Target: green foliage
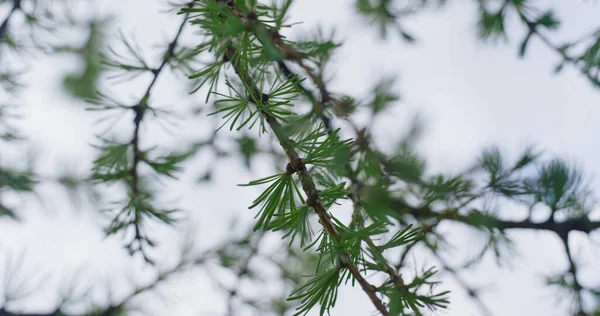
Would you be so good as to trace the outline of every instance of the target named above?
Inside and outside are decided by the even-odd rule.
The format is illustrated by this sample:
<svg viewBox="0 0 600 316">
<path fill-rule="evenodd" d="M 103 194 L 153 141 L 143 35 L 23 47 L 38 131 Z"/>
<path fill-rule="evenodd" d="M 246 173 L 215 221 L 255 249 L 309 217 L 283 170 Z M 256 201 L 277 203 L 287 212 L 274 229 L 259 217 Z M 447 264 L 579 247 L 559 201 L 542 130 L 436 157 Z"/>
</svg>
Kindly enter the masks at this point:
<svg viewBox="0 0 600 316">
<path fill-rule="evenodd" d="M 260 228 L 268 229 L 271 224 L 271 218 L 275 215 L 284 215 L 288 209 L 293 212 L 297 209 L 296 202 L 296 198 L 300 199 L 301 203 L 305 203 L 294 180 L 289 173 L 283 173 L 253 181 L 243 186 L 252 186 L 272 183 L 259 197 L 255 199 L 249 209 L 262 205 L 257 215 L 260 216 L 254 228 L 256 230 Z"/>
<path fill-rule="evenodd" d="M 489 39 L 493 40 L 502 37 L 506 37 L 505 30 L 505 8 L 503 8 L 494 13 L 489 12 L 485 10 L 482 10 L 479 22 L 479 37 L 485 40 Z"/>
<path fill-rule="evenodd" d="M 323 138 L 318 136 L 325 136 L 317 131 L 306 138 L 298 142 L 299 146 L 302 146 L 306 152 L 306 156 L 303 158 L 305 163 L 325 168 L 336 171 L 342 169 L 344 164 L 348 158 L 344 156 L 351 143 L 351 140 L 340 141 L 338 135 L 337 136 L 339 130 L 337 130 L 328 135 L 324 140 Z"/>
<path fill-rule="evenodd" d="M 145 61 L 141 53 L 142 50 L 139 45 L 134 39 L 128 40 L 122 32 L 119 32 L 119 39 L 125 49 L 124 53 L 118 52 L 114 47 L 108 46 L 106 48 L 107 52 L 100 52 L 101 63 L 109 73 L 113 73 L 107 78 L 112 79 L 120 79 L 124 81 L 132 80 L 144 73 L 151 70 Z"/>
<path fill-rule="evenodd" d="M 409 225 L 395 233 L 386 244 L 382 245 L 382 249 L 389 249 L 397 247 L 406 245 L 413 242 L 417 241 L 420 233 L 421 233 L 421 229 L 417 228 L 412 228 L 412 225 Z"/>
<path fill-rule="evenodd" d="M 378 0 L 374 1 L 370 0 L 357 0 L 355 3 L 356 10 L 368 20 L 371 24 L 375 24 L 378 28 L 381 37 L 386 38 L 389 26 L 393 26 L 397 27 L 397 17 L 393 10 L 392 6 L 393 4 L 391 0 Z M 410 42 L 414 40 L 412 36 L 405 32 L 400 32 L 404 39 Z"/>
<path fill-rule="evenodd" d="M 141 253 L 147 262 L 154 263 L 145 250 L 157 244 L 146 229 L 149 222 L 171 226 L 178 221 L 179 209 L 158 207 L 159 191 L 151 186 L 150 176 L 177 179 L 187 161 L 202 149 L 214 151 L 215 160 L 237 151 L 250 170 L 252 157 L 274 156 L 274 169 L 285 170 L 244 185 L 263 189 L 249 207 L 256 214 L 253 232 L 210 252 L 218 266 L 234 273 L 239 283 L 243 279 L 260 280 L 249 261 L 260 254 L 258 242 L 269 230 L 290 241 L 279 262 L 273 255 L 267 260 L 279 269 L 288 289 L 295 288 L 286 300 L 276 296 L 265 309 L 262 298 L 239 297 L 239 301 L 262 314 L 275 311 L 283 315 L 295 306 L 299 316 L 318 308 L 320 315 L 331 312 L 343 283 L 361 287 L 375 308 L 384 315 L 420 315 L 429 310 L 448 308 L 449 292 L 439 288 L 436 266 L 407 273 L 405 261 L 415 246 L 424 245 L 439 259 L 449 244 L 438 225 L 449 220 L 481 233 L 482 247 L 462 267 L 477 265 L 490 252 L 500 264 L 515 255 L 510 229 L 547 230 L 557 234 L 565 247 L 569 266 L 566 272 L 550 277 L 547 283 L 569 291 L 574 296 L 598 293 L 581 285 L 569 245 L 570 231 L 589 233 L 600 227 L 599 223 L 590 219 L 590 194 L 581 172 L 560 159 L 543 162 L 531 148 L 511 162 L 496 147 L 484 151 L 472 169 L 454 174 L 430 174 L 423 158 L 413 146 L 419 132 L 418 124 L 412 125 L 404 139 L 387 155 L 375 146 L 369 128 L 401 99 L 394 80 L 388 77 L 377 82 L 362 103 L 351 95 L 329 90 L 330 62 L 341 42 L 335 40 L 335 33 L 319 29 L 293 41 L 279 32 L 295 24 L 287 22 L 294 0 L 274 1 L 268 5 L 254 0 L 200 0 L 173 6 L 183 19 L 172 41 L 160 47 L 160 61 L 148 62 L 135 40 L 119 33 L 119 45 L 106 47 L 101 32 L 103 24 L 97 21 L 88 25 L 90 35 L 83 48 L 59 46 L 52 51 L 75 53 L 85 61 L 83 71 L 65 76 L 64 87 L 73 96 L 88 100 L 88 110 L 116 119 L 127 113 L 133 116 L 133 129 L 127 137 L 105 136 L 114 127 L 110 123 L 100 138 L 90 177 L 98 187 L 118 184 L 126 193 L 103 210 L 109 215 L 105 234 L 128 237 L 125 247 L 132 253 Z M 188 77 L 192 93 L 206 93 L 207 113 L 219 132 L 226 124 L 232 132 L 246 128 L 259 130 L 258 136 L 274 136 L 263 143 L 249 133 L 234 137 L 234 145 L 223 149 L 215 134 L 185 150 L 162 148 L 149 144 L 143 129 L 148 114 L 164 118 L 170 111 L 157 109 L 151 99 L 159 76 L 168 68 Z M 600 32 L 556 45 L 547 36 L 561 30 L 560 17 L 551 9 L 538 10 L 530 0 L 478 1 L 477 33 L 484 42 L 509 38 L 508 18 L 516 16 L 526 35 L 518 44 L 518 55 L 524 58 L 530 41 L 535 37 L 561 57 L 557 70 L 569 63 L 599 88 Z M 416 39 L 402 27 L 401 18 L 426 10 L 433 1 L 356 0 L 354 9 L 376 28 L 384 39 L 392 30 L 409 43 Z M 136 103 L 119 102 L 108 93 L 96 90 L 103 71 L 107 71 L 109 80 L 120 82 L 152 76 Z M 17 171 L 0 166 L 0 194 L 34 192 L 36 183 L 34 170 Z M 529 218 L 516 221 L 503 219 L 493 203 L 508 201 L 530 208 Z M 22 11 L 25 24 L 44 29 L 51 16 L 27 11 L 13 1 L 13 12 Z M 20 89 L 17 70 L 1 69 L 0 88 L 11 94 Z M 0 141 L 18 141 L 18 134 L 6 121 L 8 106 L 0 108 Z M 0 48 L 22 49 L 24 40 L 5 27 L 0 30 Z M 531 221 L 535 205 L 547 206 L 552 212 L 544 221 Z M 186 27 L 202 36 L 189 46 L 180 43 L 181 34 Z M 362 106 L 372 118 L 367 126 L 360 126 L 352 120 Z M 18 217 L 18 211 L 0 202 L 0 216 Z M 78 188 L 74 176 L 58 179 L 65 187 Z M 123 304 L 110 307 L 111 315 L 127 313 Z M 439 268 L 456 275 L 456 270 L 439 260 Z M 212 181 L 211 169 L 199 176 L 201 181 Z M 231 300 L 240 292 L 223 285 Z M 352 210 L 349 224 L 342 221 L 344 211 Z M 301 278 L 309 264 L 311 270 L 308 281 Z M 297 259 L 302 267 L 289 265 Z M 581 303 L 578 314 L 585 314 Z"/>
<path fill-rule="evenodd" d="M 141 156 L 141 160 L 147 163 L 156 173 L 167 176 L 171 178 L 176 178 L 175 173 L 181 172 L 181 168 L 180 164 L 186 160 L 191 156 L 193 152 L 177 153 L 172 153 L 154 158 L 150 160 L 148 152 L 142 152 Z"/>
<path fill-rule="evenodd" d="M 373 96 L 373 98 L 369 105 L 374 115 L 375 115 L 382 111 L 388 107 L 394 102 L 398 101 L 399 99 L 397 92 L 394 92 L 394 88 L 395 80 L 392 78 L 387 78 L 380 81 L 374 88 L 371 93 Z"/>
<path fill-rule="evenodd" d="M 280 120 L 285 121 L 286 117 L 293 114 L 284 108 L 291 106 L 290 102 L 297 93 L 296 85 L 293 81 L 287 81 L 283 82 L 275 80 L 270 88 L 269 94 L 261 94 L 257 96 L 253 95 L 247 96 L 242 89 L 249 89 L 245 86 L 237 88 L 227 79 L 226 84 L 231 94 L 229 95 L 216 92 L 214 93 L 221 98 L 214 103 L 218 109 L 208 115 L 223 114 L 222 118 L 226 119 L 221 128 L 231 121 L 230 126 L 230 130 L 236 129 L 238 131 L 247 125 L 249 129 L 259 122 L 260 130 L 264 132 L 266 129 L 263 115 L 267 114 Z"/>
<path fill-rule="evenodd" d="M 239 153 L 243 156 L 246 167 L 249 168 L 251 167 L 250 162 L 251 162 L 251 158 L 258 154 L 260 151 L 257 144 L 255 139 L 247 136 L 243 136 L 235 140 L 238 142 L 239 149 Z"/>
<path fill-rule="evenodd" d="M 100 150 L 100 154 L 94 162 L 94 167 L 92 168 L 93 174 L 92 178 L 98 180 L 109 183 L 122 180 L 128 176 L 129 163 L 131 159 L 128 159 L 128 153 L 130 149 L 130 144 L 126 143 L 121 143 L 114 141 L 104 140 L 102 145 L 96 147 Z"/>
<path fill-rule="evenodd" d="M 557 160 L 553 160 L 543 166 L 535 178 L 531 178 L 526 181 L 527 190 L 533 194 L 537 202 L 542 202 L 550 207 L 554 211 L 564 209 L 570 209 L 586 213 L 583 198 L 590 195 L 583 183 L 583 178 L 581 173 L 576 169 L 568 167 L 563 161 Z"/>
<path fill-rule="evenodd" d="M 340 269 L 335 267 L 320 272 L 312 279 L 310 280 L 304 285 L 292 292 L 288 300 L 300 300 L 301 304 L 294 315 L 306 315 L 314 306 L 318 304 L 321 306 L 320 311 L 320 315 L 322 315 L 330 310 L 334 306 L 337 299 L 338 289 L 342 281 L 340 277 Z"/>
<path fill-rule="evenodd" d="M 391 172 L 400 179 L 407 182 L 411 183 L 420 182 L 424 174 L 425 170 L 425 165 L 424 161 L 421 156 L 416 153 L 412 152 L 400 152 L 392 158 L 390 162 L 393 167 Z"/>
<path fill-rule="evenodd" d="M 415 292 L 405 293 L 407 294 L 399 293 L 391 284 L 382 288 L 381 290 L 385 295 L 390 297 L 390 314 L 397 315 L 406 315 L 405 310 L 407 309 L 426 308 L 430 310 L 434 310 L 437 308 L 447 308 L 449 303 L 447 297 L 449 291 L 438 292 L 438 293 L 427 295 L 422 295 Z M 433 268 L 430 268 L 422 272 L 420 276 L 416 277 L 412 283 L 408 285 L 408 288 L 415 289 L 425 285 L 431 288 L 435 287 L 439 282 L 432 281 L 431 277 L 435 275 L 437 271 Z"/>
<path fill-rule="evenodd" d="M 23 172 L 18 172 L 7 170 L 0 169 L 0 188 L 5 186 L 12 190 L 19 192 L 24 192 L 33 191 L 34 184 L 36 183 L 32 178 L 34 174 L 32 170 L 30 170 Z"/>
<path fill-rule="evenodd" d="M 210 84 L 205 102 L 208 102 L 210 96 L 212 92 L 216 91 L 216 84 L 218 81 L 221 70 L 222 63 L 217 62 L 207 65 L 204 69 L 187 77 L 190 79 L 198 79 L 198 83 L 194 85 L 196 86 L 192 91 L 192 93 L 196 92 L 202 88 L 205 84 L 210 83 Z"/>
<path fill-rule="evenodd" d="M 7 169 L 3 169 L 0 165 L 0 198 L 4 192 L 12 191 L 18 193 L 24 193 L 33 192 L 37 181 L 33 180 L 35 175 L 32 169 L 21 171 Z M 0 199 L 0 218 L 5 217 L 15 219 L 19 218 L 17 211 L 12 207 L 6 206 Z"/>
<path fill-rule="evenodd" d="M 300 246 L 305 247 L 306 243 L 312 239 L 313 231 L 309 219 L 311 213 L 311 209 L 305 205 L 304 206 L 298 207 L 281 214 L 274 214 L 275 219 L 271 221 L 269 228 L 274 231 L 287 230 L 283 237 L 284 238 L 290 238 L 290 246 L 294 241 L 297 235 L 300 237 Z"/>
<path fill-rule="evenodd" d="M 75 53 L 79 55 L 84 61 L 84 67 L 83 71 L 76 73 L 67 75 L 63 80 L 63 87 L 73 96 L 82 99 L 89 99 L 94 97 L 97 90 L 98 81 L 102 72 L 101 62 L 99 58 L 99 54 L 104 45 L 104 40 L 102 36 L 102 32 L 105 22 L 103 21 L 92 21 L 89 26 L 89 36 L 85 45 L 80 49 L 71 49 Z M 69 49 L 60 49 L 67 52 Z"/>
<path fill-rule="evenodd" d="M 472 189 L 472 182 L 462 176 L 454 176 L 450 177 L 442 175 L 432 177 L 424 186 L 423 194 L 424 204 L 429 205 L 438 202 L 454 202 L 466 197 L 469 197 Z"/>
</svg>

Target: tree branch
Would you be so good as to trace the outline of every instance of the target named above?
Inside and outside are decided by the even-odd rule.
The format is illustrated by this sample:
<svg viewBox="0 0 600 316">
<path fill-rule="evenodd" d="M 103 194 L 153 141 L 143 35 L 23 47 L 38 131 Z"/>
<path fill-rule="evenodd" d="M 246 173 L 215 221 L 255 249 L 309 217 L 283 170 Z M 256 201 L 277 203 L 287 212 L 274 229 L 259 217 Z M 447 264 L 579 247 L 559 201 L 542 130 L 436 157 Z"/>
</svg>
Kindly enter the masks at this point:
<svg viewBox="0 0 600 316">
<path fill-rule="evenodd" d="M 269 126 L 270 126 L 289 160 L 290 171 L 297 174 L 300 180 L 302 188 L 307 197 L 306 200 L 306 205 L 312 208 L 319 218 L 319 222 L 325 231 L 332 239 L 336 244 L 340 242 L 341 238 L 340 234 L 336 229 L 331 220 L 330 216 L 322 203 L 321 198 L 314 181 L 306 168 L 306 166 L 297 152 L 291 139 L 288 138 L 281 125 L 276 118 L 263 111 L 262 114 Z M 361 274 L 359 269 L 352 262 L 351 258 L 346 252 L 342 252 L 338 257 L 343 267 L 347 269 L 358 282 L 363 290 L 368 296 L 376 308 L 385 316 L 390 314 L 381 300 L 376 295 L 377 288 L 369 283 Z M 226 49 L 224 59 L 232 64 L 235 72 L 247 88 L 247 92 L 250 96 L 249 100 L 261 100 L 264 104 L 256 104 L 259 108 L 264 105 L 268 105 L 268 98 L 264 98 L 262 93 L 256 85 L 251 77 L 234 57 L 236 54 L 236 48 L 231 45 Z M 244 15 L 237 10 L 232 2 L 224 4 L 238 17 Z"/>
<path fill-rule="evenodd" d="M 131 194 L 136 197 L 140 194 L 138 166 L 143 154 L 139 147 L 140 143 L 140 129 L 141 123 L 148 108 L 148 103 L 151 92 L 158 78 L 165 66 L 174 55 L 175 50 L 178 41 L 188 20 L 189 12 L 184 17 L 174 38 L 168 45 L 168 49 L 162 60 L 160 65 L 157 69 L 152 69 L 153 77 L 144 94 L 138 103 L 130 108 L 135 113 L 133 121 L 134 123 L 134 130 L 132 138 L 130 142 L 133 148 L 133 163 L 129 170 L 129 174 L 131 177 Z M 142 232 L 139 224 L 141 220 L 139 212 L 135 212 L 133 223 L 135 228 L 135 233 L 134 240 L 138 240 L 138 248 L 131 251 L 140 251 L 147 262 L 152 263 L 152 261 L 143 250 L 143 243 L 148 240 L 148 237 L 144 236 Z M 193 2 L 189 2 L 187 6 L 189 8 L 193 7 Z M 133 243 L 130 243 L 128 247 L 133 247 Z"/>
<path fill-rule="evenodd" d="M 338 244 L 341 237 L 332 222 L 329 215 L 322 203 L 321 199 L 311 175 L 309 174 L 303 161 L 299 156 L 291 140 L 286 135 L 282 128 L 281 124 L 272 116 L 263 112 L 266 121 L 273 131 L 284 151 L 288 157 L 292 169 L 299 177 L 303 190 L 307 196 L 306 204 L 313 209 L 319 218 L 319 222 L 330 237 Z M 347 268 L 363 289 L 367 294 L 377 309 L 384 315 L 389 315 L 389 313 L 381 300 L 376 295 L 376 287 L 366 281 L 347 253 L 343 251 L 339 258 L 344 267 Z M 259 107 L 269 103 L 262 96 L 262 94 L 248 74 L 234 61 L 232 62 L 232 58 L 235 54 L 235 48 L 230 46 L 225 56 L 232 64 L 236 73 L 245 85 L 251 89 L 247 93 L 251 95 L 251 100 L 265 100 L 265 104 L 258 104 Z"/>
</svg>

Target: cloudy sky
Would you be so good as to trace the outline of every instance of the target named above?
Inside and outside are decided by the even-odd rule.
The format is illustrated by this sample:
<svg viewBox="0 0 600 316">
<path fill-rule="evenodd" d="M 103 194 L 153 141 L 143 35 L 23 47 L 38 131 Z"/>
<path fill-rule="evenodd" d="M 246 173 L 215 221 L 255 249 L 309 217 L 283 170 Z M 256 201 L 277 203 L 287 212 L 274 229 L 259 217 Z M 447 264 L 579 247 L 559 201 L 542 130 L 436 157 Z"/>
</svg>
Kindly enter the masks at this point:
<svg viewBox="0 0 600 316">
<path fill-rule="evenodd" d="M 433 171 L 457 172 L 470 165 L 485 146 L 498 145 L 513 157 L 528 144 L 535 144 L 549 154 L 567 158 L 585 170 L 596 193 L 598 182 L 593 176 L 600 174 L 600 151 L 596 146 L 600 128 L 600 93 L 568 65 L 558 77 L 551 74 L 560 57 L 533 38 L 525 59 L 517 59 L 517 46 L 525 31 L 519 24 L 508 26 L 509 43 L 484 44 L 476 38 L 476 8 L 472 1 L 456 0 L 445 8 L 432 10 L 406 20 L 405 25 L 417 38 L 417 44 L 409 45 L 397 39 L 382 42 L 353 12 L 352 1 L 332 0 L 301 0 L 292 7 L 290 22 L 303 22 L 287 33 L 292 37 L 321 24 L 326 30 L 335 27 L 344 44 L 335 59 L 335 76 L 330 88 L 335 91 L 364 95 L 382 75 L 398 75 L 397 88 L 403 100 L 383 118 L 374 132 L 383 147 L 405 131 L 414 115 L 419 114 L 425 124 L 425 132 L 419 145 Z M 0 221 L 0 251 L 5 255 L 25 254 L 24 273 L 39 272 L 41 264 L 52 275 L 48 284 L 64 279 L 64 271 L 76 271 L 85 265 L 85 271 L 105 277 L 136 274 L 141 283 L 153 275 L 137 260 L 131 259 L 121 250 L 119 238 L 104 239 L 98 224 L 99 215 L 88 207 L 73 205 L 62 192 L 51 186 L 41 186 L 44 207 L 35 202 L 27 203 L 23 225 Z M 27 88 L 20 99 L 25 116 L 20 127 L 44 157 L 37 166 L 47 175 L 66 165 L 82 175 L 89 170 L 94 153 L 92 148 L 98 115 L 84 112 L 80 102 L 68 98 L 60 89 L 61 76 L 82 66 L 76 58 L 65 55 L 38 59 L 31 62 Z M 565 315 L 564 305 L 558 305 L 556 292 L 543 287 L 543 276 L 565 270 L 567 264 L 559 238 L 542 233 L 521 232 L 513 234 L 520 255 L 509 268 L 498 269 L 492 260 L 484 260 L 483 266 L 463 275 L 472 286 L 484 286 L 487 290 L 481 297 L 495 315 Z M 246 172 L 237 159 L 227 159 L 212 165 L 210 155 L 200 155 L 195 173 L 183 176 L 180 182 L 168 182 L 168 197 L 177 198 L 183 208 L 189 211 L 189 219 L 184 228 L 194 227 L 200 249 L 224 238 L 229 218 L 234 217 L 250 222 L 253 214 L 247 208 L 257 191 L 235 185 L 270 174 L 272 166 L 258 162 L 253 173 Z M 112 1 L 99 2 L 96 12 L 116 15 L 107 34 L 114 37 L 118 28 L 135 35 L 142 48 L 151 49 L 155 43 L 167 43 L 176 32 L 181 16 L 160 12 L 165 7 L 154 1 Z M 201 271 L 175 279 L 167 285 L 167 293 L 176 303 L 168 307 L 157 305 L 155 315 L 212 315 L 224 312 L 225 301 Z M 555 9 L 564 25 L 555 40 L 574 38 L 591 30 L 600 12 L 600 5 L 587 1 L 552 1 L 536 2 Z M 152 97 L 159 104 L 186 112 L 190 104 L 202 106 L 204 98 L 199 95 L 187 97 L 183 78 L 165 74 L 160 78 L 158 89 Z M 212 127 L 198 124 L 199 118 L 188 118 L 182 122 L 183 128 L 172 135 L 148 129 L 145 134 L 147 144 L 167 145 L 202 138 Z M 373 315 L 373 307 L 359 289 L 343 288 L 333 315 Z M 451 308 L 440 315 L 481 315 L 449 277 L 444 285 L 453 291 Z M 165 268 L 175 263 L 181 233 L 157 229 L 163 243 L 160 250 Z M 142 77 L 138 81 L 105 87 L 124 100 L 138 100 L 150 78 Z M 458 253 L 463 253 L 474 235 L 447 226 Z M 576 247 L 588 265 L 596 256 L 585 236 L 574 236 Z M 197 173 L 214 167 L 214 183 L 191 187 Z M 55 298 L 49 290 L 35 298 L 41 308 L 52 306 Z M 127 115 L 115 129 L 115 134 L 128 133 L 131 118 Z M 128 289 L 117 280 L 112 288 L 123 293 Z M 518 218 L 519 213 L 507 207 L 503 211 Z M 584 275 L 592 280 L 599 275 L 592 270 Z M 146 54 L 151 59 L 158 54 Z"/>
</svg>

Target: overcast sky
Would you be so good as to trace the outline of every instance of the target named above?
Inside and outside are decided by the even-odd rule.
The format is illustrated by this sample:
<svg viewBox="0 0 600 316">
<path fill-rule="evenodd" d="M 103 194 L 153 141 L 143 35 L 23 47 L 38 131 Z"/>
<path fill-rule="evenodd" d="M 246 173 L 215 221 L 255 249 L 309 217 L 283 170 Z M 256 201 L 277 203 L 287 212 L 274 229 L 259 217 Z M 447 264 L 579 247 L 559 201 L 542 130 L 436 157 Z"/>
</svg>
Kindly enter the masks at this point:
<svg viewBox="0 0 600 316">
<path fill-rule="evenodd" d="M 587 172 L 595 193 L 598 183 L 592 176 L 600 174 L 600 151 L 597 146 L 600 124 L 600 92 L 568 65 L 559 76 L 550 75 L 559 57 L 534 38 L 524 61 L 517 58 L 517 46 L 525 31 L 518 23 L 508 27 L 509 44 L 485 45 L 476 39 L 476 8 L 471 1 L 457 0 L 441 10 L 430 10 L 406 21 L 404 25 L 417 37 L 417 44 L 410 45 L 395 39 L 384 43 L 377 38 L 374 28 L 367 28 L 353 11 L 352 1 L 332 0 L 298 0 L 292 8 L 290 22 L 304 22 L 287 33 L 292 37 L 319 24 L 326 29 L 336 26 L 338 36 L 344 43 L 335 60 L 336 75 L 330 86 L 335 91 L 364 95 L 382 75 L 398 75 L 397 88 L 403 100 L 380 121 L 375 132 L 382 147 L 390 144 L 385 141 L 398 139 L 417 113 L 425 122 L 425 132 L 419 145 L 433 171 L 458 172 L 474 161 L 484 147 L 497 144 L 513 157 L 531 142 L 551 154 L 570 159 Z M 41 186 L 46 203 L 44 209 L 34 202 L 26 204 L 26 222 L 18 225 L 5 221 L 0 222 L 0 250 L 3 255 L 25 253 L 24 273 L 48 270 L 52 277 L 49 284 L 64 278 L 60 271 L 75 271 L 85 265 L 85 271 L 105 277 L 116 276 L 115 290 L 126 291 L 124 276 L 134 271 L 142 279 L 151 275 L 138 260 L 128 258 L 120 247 L 122 241 L 117 238 L 104 239 L 98 223 L 99 216 L 88 208 L 71 205 L 64 193 L 50 186 Z M 84 113 L 82 102 L 69 99 L 60 89 L 60 79 L 64 72 L 75 71 L 80 64 L 72 55 L 36 59 L 27 75 L 29 85 L 20 99 L 25 115 L 21 128 L 44 157 L 38 167 L 47 175 L 66 164 L 82 175 L 89 169 L 95 153 L 91 147 L 97 114 Z M 562 271 L 568 267 L 559 238 L 543 233 L 513 233 L 521 257 L 512 261 L 512 269 L 498 269 L 492 260 L 485 260 L 482 267 L 463 275 L 474 286 L 486 286 L 489 290 L 483 296 L 485 304 L 497 315 L 565 315 L 564 305 L 555 305 L 557 294 L 543 286 L 543 275 Z M 254 213 L 246 209 L 258 191 L 235 185 L 271 174 L 272 166 L 257 162 L 255 171 L 247 173 L 237 159 L 226 159 L 215 165 L 214 182 L 209 185 L 189 186 L 200 172 L 208 167 L 210 155 L 199 155 L 197 168 L 177 183 L 168 181 L 167 198 L 179 198 L 181 207 L 190 212 L 187 227 L 195 227 L 198 245 L 201 249 L 225 236 L 228 218 L 235 216 L 250 222 Z M 122 1 L 110 0 L 98 5 L 98 11 L 117 15 L 107 34 L 115 36 L 117 26 L 127 34 L 134 34 L 144 49 L 169 41 L 174 35 L 182 17 L 161 12 L 155 1 Z M 212 315 L 224 312 L 226 302 L 202 272 L 185 275 L 169 283 L 167 294 L 175 303 L 168 307 L 157 307 L 155 315 Z M 555 8 L 564 25 L 556 40 L 574 38 L 590 30 L 600 15 L 600 5 L 585 1 L 553 1 L 542 3 Z M 187 111 L 190 104 L 203 105 L 204 95 L 187 96 L 183 78 L 167 75 L 160 77 L 158 89 L 151 97 L 162 106 Z M 174 136 L 148 129 L 142 138 L 148 144 L 168 145 L 205 136 L 212 126 L 198 126 L 199 118 L 187 118 Z M 372 306 L 361 290 L 344 288 L 339 294 L 339 300 L 331 315 L 374 315 Z M 453 290 L 451 309 L 438 314 L 462 316 L 481 314 L 450 278 L 445 278 L 445 288 Z M 174 264 L 182 229 L 166 230 L 157 228 L 163 245 L 160 250 L 163 266 Z M 108 88 L 124 100 L 138 100 L 150 78 L 143 77 L 138 81 Z M 598 272 L 588 265 L 595 259 L 585 236 L 576 236 L 576 250 L 582 250 L 586 280 L 599 280 Z M 446 226 L 461 255 L 474 236 L 452 226 Z M 40 308 L 52 306 L 53 296 L 48 292 L 36 298 Z M 128 134 L 132 119 L 126 115 L 115 132 Z M 505 207 L 504 214 L 522 214 Z M 145 54 L 155 59 L 158 54 Z"/>
</svg>

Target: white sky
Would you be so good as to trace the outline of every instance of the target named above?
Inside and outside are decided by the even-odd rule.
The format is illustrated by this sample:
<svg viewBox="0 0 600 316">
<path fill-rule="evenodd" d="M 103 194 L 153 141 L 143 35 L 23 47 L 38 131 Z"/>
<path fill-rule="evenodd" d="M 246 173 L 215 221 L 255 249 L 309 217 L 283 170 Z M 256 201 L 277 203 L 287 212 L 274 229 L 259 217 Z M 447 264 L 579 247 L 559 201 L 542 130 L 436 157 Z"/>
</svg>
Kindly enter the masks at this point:
<svg viewBox="0 0 600 316">
<path fill-rule="evenodd" d="M 558 77 L 550 75 L 559 58 L 536 39 L 531 40 L 526 60 L 517 60 L 517 46 L 525 31 L 520 26 L 508 28 L 510 44 L 484 45 L 475 37 L 476 10 L 471 1 L 457 0 L 444 9 L 429 11 L 403 24 L 419 39 L 415 46 L 396 40 L 383 43 L 376 38 L 374 30 L 365 27 L 352 12 L 352 1 L 297 0 L 289 22 L 304 21 L 297 29 L 307 30 L 318 24 L 337 27 L 337 34 L 345 41 L 336 59 L 337 76 L 331 84 L 332 90 L 357 95 L 367 92 L 382 74 L 397 74 L 402 103 L 378 123 L 382 126 L 375 131 L 382 146 L 390 139 L 397 139 L 414 114 L 420 113 L 425 120 L 425 133 L 420 144 L 432 170 L 454 172 L 473 162 L 485 146 L 496 144 L 513 156 L 528 144 L 533 143 L 553 154 L 573 160 L 589 175 L 600 174 L 600 152 L 596 147 L 600 115 L 599 92 L 568 65 Z M 135 272 L 145 278 L 152 274 L 137 260 L 131 260 L 121 251 L 119 238 L 104 240 L 93 209 L 76 210 L 59 190 L 45 186 L 41 192 L 47 203 L 42 211 L 34 202 L 28 204 L 25 223 L 18 225 L 4 221 L 0 222 L 0 250 L 3 255 L 27 252 L 23 273 L 48 272 L 51 276 L 51 284 L 85 265 L 85 271 L 107 277 L 116 275 L 115 289 L 123 291 L 124 274 Z M 20 101 L 26 115 L 21 128 L 44 156 L 39 166 L 46 175 L 66 163 L 82 174 L 90 167 L 94 152 L 88 144 L 94 141 L 92 125 L 99 116 L 83 112 L 81 103 L 70 100 L 59 91 L 61 74 L 79 67 L 74 58 L 63 56 L 35 60 L 27 76 L 29 85 Z M 512 269 L 497 269 L 492 260 L 485 260 L 482 267 L 463 276 L 474 286 L 487 286 L 490 290 L 483 295 L 484 303 L 497 315 L 565 315 L 564 306 L 555 305 L 557 293 L 543 287 L 542 275 L 566 269 L 567 265 L 559 238 L 543 233 L 513 233 L 521 257 L 512 261 Z M 259 163 L 252 175 L 246 172 L 236 159 L 226 159 L 216 164 L 213 183 L 192 188 L 188 186 L 205 166 L 208 155 L 200 155 L 197 168 L 178 183 L 169 182 L 167 198 L 178 197 L 182 208 L 189 211 L 190 221 L 185 225 L 196 228 L 196 239 L 202 249 L 228 234 L 228 219 L 233 216 L 249 221 L 254 214 L 246 209 L 257 191 L 235 185 L 270 174 L 271 166 Z M 119 15 L 114 24 L 128 34 L 134 33 L 144 49 L 171 40 L 182 17 L 161 13 L 155 1 L 133 1 L 105 1 L 98 9 Z M 226 307 L 223 298 L 199 271 L 174 279 L 166 293 L 174 305 L 155 309 L 154 315 L 210 315 L 222 313 Z M 565 23 L 560 38 L 573 38 L 591 29 L 600 13 L 600 6 L 589 1 L 553 1 L 538 2 L 553 7 Z M 183 110 L 192 102 L 203 105 L 204 95 L 186 96 L 181 80 L 167 74 L 159 79 L 158 88 L 152 98 L 161 104 Z M 181 125 L 187 128 L 173 137 L 153 130 L 142 135 L 147 144 L 166 146 L 206 134 L 211 126 L 197 126 L 201 118 L 188 119 Z M 332 315 L 373 315 L 372 306 L 360 289 L 344 288 Z M 444 279 L 446 288 L 453 290 L 451 309 L 441 314 L 456 316 L 480 314 L 451 279 Z M 159 231 L 163 246 L 159 251 L 167 266 L 176 263 L 177 243 L 183 229 Z M 148 82 L 146 77 L 127 85 L 110 87 L 123 100 L 138 100 Z M 448 225 L 453 240 L 461 255 L 474 236 Z M 599 273 L 589 266 L 598 257 L 586 256 L 586 281 L 596 281 Z M 52 306 L 51 289 L 36 299 L 42 308 Z M 131 119 L 127 114 L 117 129 L 129 135 Z M 590 253 L 590 245 L 577 235 L 577 242 L 585 253 Z M 147 296 L 138 302 L 153 305 Z M 155 61 L 157 54 L 145 54 Z"/>
</svg>

